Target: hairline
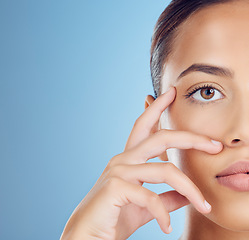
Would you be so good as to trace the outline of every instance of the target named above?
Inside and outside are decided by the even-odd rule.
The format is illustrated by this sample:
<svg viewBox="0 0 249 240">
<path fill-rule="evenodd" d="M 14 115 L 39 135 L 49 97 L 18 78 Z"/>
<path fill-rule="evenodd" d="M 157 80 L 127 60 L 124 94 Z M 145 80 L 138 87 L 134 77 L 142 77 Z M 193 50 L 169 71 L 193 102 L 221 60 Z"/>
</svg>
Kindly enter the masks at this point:
<svg viewBox="0 0 249 240">
<path fill-rule="evenodd" d="M 171 36 L 170 37 L 170 49 L 168 55 L 164 58 L 162 60 L 162 64 L 160 77 L 159 86 L 159 91 L 157 95 L 158 98 L 162 93 L 163 83 L 163 77 L 165 73 L 166 66 L 168 63 L 169 59 L 174 57 L 175 53 L 174 49 L 176 48 L 177 43 L 179 43 L 179 39 L 185 34 L 184 29 L 186 26 L 187 25 L 191 24 L 191 22 L 195 16 L 196 15 L 200 13 L 200 12 L 216 6 L 219 5 L 228 4 L 233 2 L 237 3 L 238 1 L 247 2 L 247 0 L 227 0 L 227 2 L 221 2 L 211 3 L 210 5 L 204 6 L 203 6 L 200 8 L 195 9 L 187 18 L 176 27 L 176 30 L 173 31 Z"/>
</svg>

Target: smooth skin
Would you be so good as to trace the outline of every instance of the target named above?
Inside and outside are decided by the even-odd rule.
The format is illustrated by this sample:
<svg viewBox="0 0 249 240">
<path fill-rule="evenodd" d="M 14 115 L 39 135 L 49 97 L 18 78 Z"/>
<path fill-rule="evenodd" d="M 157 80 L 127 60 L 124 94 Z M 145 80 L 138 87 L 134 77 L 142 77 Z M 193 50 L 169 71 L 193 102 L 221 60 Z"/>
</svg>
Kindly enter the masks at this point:
<svg viewBox="0 0 249 240">
<path fill-rule="evenodd" d="M 238 192 L 219 184 L 216 177 L 220 172 L 232 164 L 240 160 L 249 161 L 249 30 L 249 0 L 235 0 L 235 1 L 204 8 L 193 15 L 178 28 L 180 34 L 174 41 L 173 52 L 166 63 L 162 77 L 162 93 L 166 92 L 169 86 L 174 86 L 178 92 L 175 100 L 168 109 L 167 114 L 163 114 L 160 123 L 161 127 L 178 131 L 186 131 L 206 136 L 221 142 L 223 146 L 223 150 L 217 154 L 213 155 L 193 149 L 169 149 L 167 153 L 170 161 L 174 164 L 195 183 L 212 207 L 212 212 L 204 215 L 197 211 L 190 204 L 186 208 L 185 226 L 181 240 L 249 240 L 249 192 Z M 213 74 L 209 72 L 198 71 L 190 72 L 177 80 L 178 76 L 190 66 L 197 63 L 202 64 L 216 66 L 228 69 L 232 73 L 226 76 Z M 203 91 L 198 90 L 186 99 L 186 95 L 200 87 L 204 87 Z M 204 86 L 211 85 L 212 94 Z"/>
<path fill-rule="evenodd" d="M 173 164 L 167 160 L 166 150 L 171 148 L 188 149 L 193 149 L 211 154 L 216 154 L 221 151 L 223 147 L 221 143 L 214 144 L 209 137 L 202 135 L 186 131 L 176 131 L 164 129 L 160 129 L 159 122 L 160 116 L 175 99 L 176 95 L 176 89 L 172 86 L 168 92 L 164 93 L 155 100 L 152 96 L 147 96 L 145 106 L 145 110 L 142 114 L 136 121 L 131 132 L 123 152 L 115 156 L 111 159 L 98 180 L 91 190 L 76 208 L 69 219 L 61 236 L 61 240 L 101 239 L 103 240 L 126 239 L 140 227 L 153 219 L 156 219 L 162 231 L 167 234 L 171 233 L 170 218 L 169 213 L 189 204 L 193 205 L 196 210 L 202 214 L 210 214 L 211 208 L 198 188 L 186 175 Z M 156 184 L 159 183 L 165 183 L 176 189 L 159 195 L 142 186 L 144 182 Z M 162 161 L 160 162 L 148 163 L 148 159 L 159 157 Z"/>
</svg>

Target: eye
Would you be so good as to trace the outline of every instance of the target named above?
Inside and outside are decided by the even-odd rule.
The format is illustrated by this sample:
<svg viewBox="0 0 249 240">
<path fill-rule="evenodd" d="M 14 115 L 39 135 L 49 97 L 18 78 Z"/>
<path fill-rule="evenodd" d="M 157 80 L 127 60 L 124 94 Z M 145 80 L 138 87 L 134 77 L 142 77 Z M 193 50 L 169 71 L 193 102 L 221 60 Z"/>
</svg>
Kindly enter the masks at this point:
<svg viewBox="0 0 249 240">
<path fill-rule="evenodd" d="M 220 90 L 218 90 L 214 87 L 211 85 L 207 84 L 207 85 L 197 87 L 189 92 L 188 94 L 184 95 L 186 98 L 190 98 L 191 97 L 200 102 L 211 102 L 215 100 L 220 99 L 224 96 L 223 95 Z"/>
</svg>

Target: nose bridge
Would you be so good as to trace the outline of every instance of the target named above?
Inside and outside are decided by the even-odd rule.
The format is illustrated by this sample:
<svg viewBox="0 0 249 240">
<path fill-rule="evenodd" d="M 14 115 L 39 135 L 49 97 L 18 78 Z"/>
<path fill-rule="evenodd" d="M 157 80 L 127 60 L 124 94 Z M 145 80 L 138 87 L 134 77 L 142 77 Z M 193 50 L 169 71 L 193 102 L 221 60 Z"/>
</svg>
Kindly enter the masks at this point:
<svg viewBox="0 0 249 240">
<path fill-rule="evenodd" d="M 248 89 L 244 89 L 243 93 L 241 93 L 241 97 L 235 107 L 236 108 L 235 111 L 230 111 L 235 115 L 232 117 L 234 126 L 234 130 L 231 141 L 238 141 L 238 139 L 242 142 L 243 142 L 249 146 L 249 93 Z"/>
</svg>

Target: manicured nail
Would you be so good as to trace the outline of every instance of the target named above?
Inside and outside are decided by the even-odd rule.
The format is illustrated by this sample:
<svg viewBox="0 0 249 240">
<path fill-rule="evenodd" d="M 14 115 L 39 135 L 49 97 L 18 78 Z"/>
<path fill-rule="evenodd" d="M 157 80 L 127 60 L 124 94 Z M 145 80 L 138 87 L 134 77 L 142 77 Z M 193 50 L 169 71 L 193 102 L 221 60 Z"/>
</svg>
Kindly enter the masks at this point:
<svg viewBox="0 0 249 240">
<path fill-rule="evenodd" d="M 204 204 L 207 210 L 210 210 L 211 209 L 211 205 L 205 200 Z"/>
<path fill-rule="evenodd" d="M 220 145 L 221 143 L 221 142 L 213 140 L 210 141 L 215 145 Z"/>
<path fill-rule="evenodd" d="M 169 225 L 168 229 L 168 233 L 171 233 L 172 231 L 173 230 L 171 225 Z"/>
</svg>

